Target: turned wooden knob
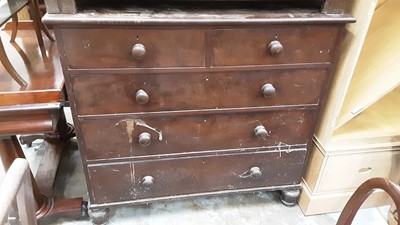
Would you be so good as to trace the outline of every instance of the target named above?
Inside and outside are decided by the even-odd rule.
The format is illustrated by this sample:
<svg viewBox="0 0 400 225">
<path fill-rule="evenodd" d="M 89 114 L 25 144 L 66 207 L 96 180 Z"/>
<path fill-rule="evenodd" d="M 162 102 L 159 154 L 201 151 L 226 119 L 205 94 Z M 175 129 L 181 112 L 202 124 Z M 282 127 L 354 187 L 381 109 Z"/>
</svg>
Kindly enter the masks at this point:
<svg viewBox="0 0 400 225">
<path fill-rule="evenodd" d="M 149 133 L 145 132 L 144 132 L 139 135 L 139 139 L 138 141 L 141 146 L 146 147 L 150 145 L 151 143 L 151 135 Z"/>
<path fill-rule="evenodd" d="M 271 98 L 275 96 L 276 94 L 276 90 L 274 86 L 272 84 L 268 83 L 262 86 L 261 90 L 265 98 Z"/>
<path fill-rule="evenodd" d="M 145 188 L 149 189 L 153 186 L 154 182 L 154 178 L 151 176 L 146 176 L 142 178 L 142 186 Z"/>
<path fill-rule="evenodd" d="M 149 100 L 149 95 L 143 90 L 141 89 L 137 91 L 136 94 L 136 102 L 140 104 L 146 104 Z"/>
<path fill-rule="evenodd" d="M 250 170 L 250 175 L 253 179 L 257 179 L 261 178 L 262 174 L 261 169 L 258 167 L 252 167 Z"/>
<path fill-rule="evenodd" d="M 268 46 L 268 50 L 269 54 L 273 56 L 276 55 L 280 54 L 283 50 L 283 46 L 279 41 L 275 40 L 273 42 L 272 40 Z"/>
<path fill-rule="evenodd" d="M 138 60 L 144 59 L 146 55 L 146 49 L 144 45 L 139 43 L 137 44 L 135 44 L 132 48 L 131 53 L 134 58 Z"/>
<path fill-rule="evenodd" d="M 258 125 L 260 126 L 257 126 L 254 130 L 255 135 L 259 138 L 263 138 L 267 137 L 269 133 L 268 132 L 264 126 L 262 125 Z"/>
</svg>

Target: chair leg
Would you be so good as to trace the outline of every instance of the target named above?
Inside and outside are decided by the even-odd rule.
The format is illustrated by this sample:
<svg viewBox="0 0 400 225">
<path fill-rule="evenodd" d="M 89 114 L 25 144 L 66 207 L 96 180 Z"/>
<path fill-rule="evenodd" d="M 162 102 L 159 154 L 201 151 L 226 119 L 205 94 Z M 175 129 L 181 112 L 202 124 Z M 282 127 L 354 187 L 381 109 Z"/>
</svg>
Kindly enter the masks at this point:
<svg viewBox="0 0 400 225">
<path fill-rule="evenodd" d="M 10 41 L 10 42 L 14 43 L 12 42 L 15 42 L 16 37 L 18 29 L 18 18 L 17 14 L 14 14 L 12 17 L 12 21 L 13 25 Z"/>
<path fill-rule="evenodd" d="M 41 22 L 40 24 L 41 28 L 51 42 L 55 42 L 55 40 L 51 34 L 50 33 L 47 27 L 44 23 Z"/>
<path fill-rule="evenodd" d="M 28 84 L 18 73 L 12 65 L 7 56 L 1 39 L 0 40 L 0 61 L 3 65 L 6 70 L 17 83 L 22 86 L 27 86 Z"/>
<path fill-rule="evenodd" d="M 338 220 L 337 225 L 350 225 L 352 222 L 357 212 L 366 199 L 377 189 L 381 189 L 385 191 L 391 197 L 395 204 L 397 209 L 400 209 L 400 189 L 398 185 L 385 178 L 372 178 L 363 183 L 355 192 L 349 200 L 343 210 Z"/>
<path fill-rule="evenodd" d="M 55 40 L 51 34 L 50 33 L 46 25 L 40 20 L 40 25 L 41 29 L 46 35 L 51 42 L 55 42 Z M 43 15 L 42 14 L 40 10 L 39 4 L 37 0 L 32 0 L 35 5 L 35 7 L 37 10 L 38 14 L 38 18 L 42 18 Z"/>
<path fill-rule="evenodd" d="M 43 37 L 42 36 L 40 22 L 41 24 L 41 18 L 40 18 L 38 10 L 39 10 L 36 5 L 34 0 L 28 0 L 29 9 L 35 31 L 37 37 L 38 43 L 40 48 L 43 49 L 44 47 Z"/>
</svg>

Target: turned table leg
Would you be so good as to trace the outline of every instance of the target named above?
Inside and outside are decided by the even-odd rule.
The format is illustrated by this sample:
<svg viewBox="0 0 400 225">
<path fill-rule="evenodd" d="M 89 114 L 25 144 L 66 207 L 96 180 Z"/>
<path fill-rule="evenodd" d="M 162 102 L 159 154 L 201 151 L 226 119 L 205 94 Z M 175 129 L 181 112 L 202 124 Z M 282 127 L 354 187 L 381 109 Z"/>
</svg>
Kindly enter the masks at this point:
<svg viewBox="0 0 400 225">
<path fill-rule="evenodd" d="M 65 149 L 68 147 L 70 139 L 75 136 L 74 129 L 72 125 L 67 123 L 63 109 L 57 111 L 59 112 L 54 113 L 54 120 L 55 132 L 49 133 L 44 134 L 44 144 L 46 147 L 46 151 L 42 158 L 37 172 L 35 178 L 37 182 L 42 193 L 43 194 L 50 196 L 53 194 L 53 186 L 57 171 L 59 163 L 63 154 Z M 28 137 L 22 138 L 24 139 L 30 138 Z"/>
</svg>

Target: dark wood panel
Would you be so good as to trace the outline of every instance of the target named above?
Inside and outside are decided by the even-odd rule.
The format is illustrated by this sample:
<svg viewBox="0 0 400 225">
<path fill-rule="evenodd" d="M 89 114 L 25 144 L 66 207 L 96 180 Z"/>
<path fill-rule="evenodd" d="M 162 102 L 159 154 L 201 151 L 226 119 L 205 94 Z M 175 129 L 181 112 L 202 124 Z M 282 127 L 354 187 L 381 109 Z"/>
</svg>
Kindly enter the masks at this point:
<svg viewBox="0 0 400 225">
<path fill-rule="evenodd" d="M 51 113 L 46 112 L 42 113 L 31 113 L 23 115 L 7 116 L 0 116 L 0 135 L 22 134 L 43 133 L 50 133 L 54 131 L 53 123 L 53 119 L 50 114 Z"/>
<path fill-rule="evenodd" d="M 135 67 L 140 68 L 163 67 L 203 67 L 205 62 L 205 31 L 201 29 L 136 29 L 133 28 L 129 29 L 68 29 L 62 30 L 62 38 L 64 42 L 64 48 L 70 68 L 116 68 Z M 145 55 L 143 59 L 136 59 L 132 54 L 132 49 L 135 44 L 142 44 L 145 48 Z"/>
<path fill-rule="evenodd" d="M 71 78 L 78 113 L 82 115 L 139 112 L 184 110 L 268 106 L 303 104 L 318 104 L 318 101 L 326 70 L 276 70 L 274 71 L 262 71 L 242 73 L 238 72 L 212 73 L 172 74 L 115 75 L 80 76 Z M 271 84 L 276 91 L 275 96 L 268 97 L 263 96 L 262 87 L 266 84 Z M 135 97 L 139 90 L 143 90 L 142 96 Z M 148 102 L 143 104 L 139 101 L 145 99 L 147 94 Z"/>
<path fill-rule="evenodd" d="M 281 27 L 272 27 L 261 29 L 218 29 L 213 32 L 211 44 L 213 53 L 211 65 L 216 66 L 226 66 L 249 65 L 301 63 L 316 62 L 330 62 L 334 51 L 335 43 L 338 33 L 339 27 L 335 26 L 285 26 Z M 279 41 L 283 48 L 279 54 L 273 55 L 270 53 L 269 46 L 272 41 Z"/>
<path fill-rule="evenodd" d="M 298 110 L 283 110 L 267 112 L 253 112 L 222 114 L 154 117 L 134 116 L 116 119 L 84 120 L 80 122 L 82 134 L 83 146 L 81 147 L 87 160 L 116 158 L 136 156 L 157 155 L 176 153 L 245 148 L 260 148 L 267 146 L 305 144 L 310 134 L 314 119 L 314 111 Z M 148 146 L 144 147 L 139 144 L 139 135 L 145 132 L 151 134 L 151 142 Z M 256 136 L 254 129 L 261 124 L 270 132 L 268 137 L 261 138 Z M 162 138 L 158 134 L 162 132 Z"/>
<path fill-rule="evenodd" d="M 181 195 L 195 193 L 228 190 L 238 190 L 246 188 L 265 187 L 284 185 L 298 184 L 306 153 L 305 149 L 288 152 L 282 152 L 247 154 L 235 155 L 216 157 L 215 156 L 184 159 L 180 158 L 172 160 L 168 160 L 145 162 L 137 162 L 121 164 L 93 166 L 88 166 L 88 175 L 91 180 L 89 190 L 89 194 L 91 199 L 91 203 L 96 204 L 117 202 L 138 199 L 150 199 L 155 197 Z M 151 176 L 154 180 L 150 188 L 145 188 L 143 182 L 144 176 Z M 249 170 L 253 167 L 258 167 L 262 174 L 257 178 L 252 177 Z"/>
</svg>

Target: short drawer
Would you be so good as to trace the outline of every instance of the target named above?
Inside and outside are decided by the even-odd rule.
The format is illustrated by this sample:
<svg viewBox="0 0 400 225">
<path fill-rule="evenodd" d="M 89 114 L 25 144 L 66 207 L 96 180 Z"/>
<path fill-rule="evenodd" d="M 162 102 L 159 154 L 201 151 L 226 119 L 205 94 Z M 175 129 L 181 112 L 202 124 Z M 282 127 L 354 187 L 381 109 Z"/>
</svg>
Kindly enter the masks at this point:
<svg viewBox="0 0 400 225">
<path fill-rule="evenodd" d="M 211 64 L 214 66 L 229 66 L 252 65 L 279 64 L 305 63 L 322 62 L 331 62 L 332 56 L 339 28 L 335 26 L 323 26 L 295 25 L 297 26 L 277 27 L 270 27 L 259 29 L 218 29 L 213 31 L 211 44 L 212 46 L 212 60 Z"/>
<path fill-rule="evenodd" d="M 215 156 L 192 158 L 185 158 L 157 161 L 147 161 L 95 166 L 88 166 L 89 188 L 89 193 L 92 204 L 98 204 L 168 196 L 185 195 L 195 193 L 231 190 L 237 190 L 249 188 L 265 187 L 298 184 L 299 182 L 303 165 L 305 158 L 306 152 L 304 149 L 290 152 L 275 153 L 259 153 L 223 156 L 215 157 Z"/>
<path fill-rule="evenodd" d="M 315 110 L 291 110 L 263 112 L 223 113 L 206 115 L 181 115 L 159 116 L 136 116 L 102 119 L 88 119 L 80 121 L 80 127 L 84 146 L 83 150 L 87 160 L 168 154 L 175 153 L 194 152 L 214 150 L 254 148 L 259 148 L 278 145 L 283 146 L 305 144 L 313 127 Z"/>
<path fill-rule="evenodd" d="M 61 34 L 64 44 L 64 49 L 68 62 L 69 68 L 152 68 L 175 67 L 204 67 L 205 57 L 205 34 L 203 30 L 199 29 L 194 30 L 186 29 L 62 29 Z"/>
<path fill-rule="evenodd" d="M 284 70 L 244 72 L 201 73 L 181 74 L 172 75 L 166 74 L 122 75 L 89 75 L 72 77 L 72 83 L 78 114 L 84 115 L 93 114 L 104 114 L 138 112 L 186 110 L 226 108 L 273 106 L 282 105 L 318 104 L 320 94 L 326 73 L 326 69 L 300 69 L 296 70 Z"/>
<path fill-rule="evenodd" d="M 398 172 L 398 169 L 400 165 L 400 151 L 386 151 L 384 152 L 360 153 L 329 156 L 329 157 L 324 168 L 320 183 L 317 190 L 318 193 L 329 192 L 353 191 L 364 182 L 370 178 L 379 177 L 389 178 L 391 180 L 396 182 L 400 180 L 400 176 Z"/>
</svg>

